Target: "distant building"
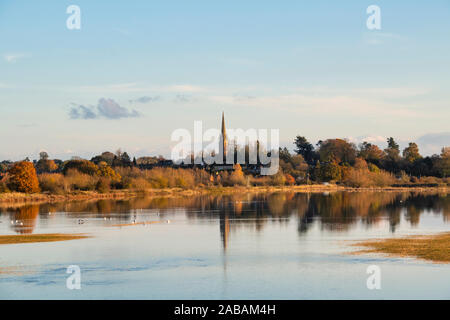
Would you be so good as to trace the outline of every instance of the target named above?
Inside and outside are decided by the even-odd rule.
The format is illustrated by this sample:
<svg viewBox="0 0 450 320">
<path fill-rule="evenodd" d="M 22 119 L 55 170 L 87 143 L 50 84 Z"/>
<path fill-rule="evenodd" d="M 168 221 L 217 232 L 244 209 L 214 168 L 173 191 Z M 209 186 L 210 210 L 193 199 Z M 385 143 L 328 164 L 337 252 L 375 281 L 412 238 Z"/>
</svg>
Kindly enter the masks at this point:
<svg viewBox="0 0 450 320">
<path fill-rule="evenodd" d="M 233 171 L 235 166 L 233 165 L 235 164 L 227 164 L 226 161 L 228 144 L 228 140 L 226 132 L 225 120 L 224 116 L 224 112 L 222 112 L 221 137 L 220 135 L 220 146 L 219 152 L 221 153 L 222 163 L 223 164 L 214 164 L 210 166 L 210 171 L 214 172 L 223 171 Z"/>
</svg>

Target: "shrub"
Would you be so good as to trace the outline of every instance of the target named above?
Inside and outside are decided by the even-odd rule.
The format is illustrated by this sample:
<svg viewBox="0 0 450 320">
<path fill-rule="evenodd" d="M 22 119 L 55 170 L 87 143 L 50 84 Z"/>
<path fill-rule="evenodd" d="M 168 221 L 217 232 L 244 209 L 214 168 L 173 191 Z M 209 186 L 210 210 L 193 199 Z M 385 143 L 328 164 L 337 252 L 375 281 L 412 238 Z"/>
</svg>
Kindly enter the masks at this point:
<svg viewBox="0 0 450 320">
<path fill-rule="evenodd" d="M 111 189 L 111 180 L 108 178 L 102 177 L 97 181 L 96 188 L 95 188 L 98 192 L 103 193 L 108 193 Z"/>
<path fill-rule="evenodd" d="M 139 177 L 137 178 L 130 178 L 128 181 L 128 188 L 138 190 L 144 191 L 151 188 L 152 187 L 150 183 L 144 178 L 143 177 Z"/>
<path fill-rule="evenodd" d="M 344 177 L 343 181 L 345 185 L 352 187 L 366 187 L 370 186 L 372 182 L 370 178 L 370 173 L 372 173 L 368 170 L 348 168 L 350 169 L 346 170 L 345 171 Z"/>
<path fill-rule="evenodd" d="M 395 183 L 395 179 L 393 175 L 387 172 L 382 170 L 378 170 L 377 172 L 373 172 L 366 169 L 362 169 L 348 168 L 345 172 L 343 180 L 343 183 L 348 186 L 355 187 L 380 187 L 389 186 Z"/>
<path fill-rule="evenodd" d="M 11 191 L 8 188 L 7 183 L 4 181 L 0 181 L 0 193 L 5 193 Z"/>
<path fill-rule="evenodd" d="M 32 163 L 27 161 L 23 161 L 21 162 L 15 163 L 9 171 L 10 178 L 9 181 L 9 188 L 14 191 L 26 193 L 36 193 L 40 191 L 39 186 L 39 180 L 38 182 L 36 171 Z"/>
<path fill-rule="evenodd" d="M 374 186 L 382 187 L 389 186 L 393 185 L 395 182 L 395 177 L 390 173 L 383 170 L 378 171 L 380 172 L 375 172 L 371 174 L 371 176 L 372 182 Z"/>
<path fill-rule="evenodd" d="M 98 177 L 93 176 L 86 174 L 81 173 L 74 169 L 70 169 L 72 170 L 68 170 L 66 176 L 65 175 L 65 180 L 67 184 L 70 188 L 72 190 L 81 190 L 85 191 L 90 190 L 95 190 L 99 179 Z"/>
<path fill-rule="evenodd" d="M 68 185 L 66 184 L 65 177 L 61 174 L 40 174 L 38 177 L 40 187 L 42 191 L 46 191 L 51 193 L 54 194 L 62 194 L 66 191 L 68 191 Z"/>
<path fill-rule="evenodd" d="M 246 180 L 244 176 L 244 174 L 240 165 L 238 164 L 236 164 L 235 169 L 231 174 L 229 174 L 227 181 L 227 185 L 233 186 L 238 185 L 242 185 L 240 186 L 246 185 Z"/>
<path fill-rule="evenodd" d="M 98 175 L 100 174 L 98 166 L 91 162 L 87 160 L 69 160 L 64 166 L 63 173 L 66 175 L 68 171 L 72 170 L 76 170 L 81 173 L 91 175 L 91 176 Z"/>
<path fill-rule="evenodd" d="M 286 179 L 284 174 L 283 174 L 280 169 L 275 175 L 270 176 L 270 184 L 276 186 L 282 186 L 286 184 Z"/>
</svg>

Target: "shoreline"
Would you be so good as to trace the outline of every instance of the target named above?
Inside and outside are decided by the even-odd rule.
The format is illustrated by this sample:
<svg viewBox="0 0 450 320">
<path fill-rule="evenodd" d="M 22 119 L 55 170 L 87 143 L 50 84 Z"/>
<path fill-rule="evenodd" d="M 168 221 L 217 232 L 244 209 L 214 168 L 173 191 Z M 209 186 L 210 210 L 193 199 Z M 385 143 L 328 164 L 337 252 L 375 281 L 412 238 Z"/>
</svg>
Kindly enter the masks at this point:
<svg viewBox="0 0 450 320">
<path fill-rule="evenodd" d="M 241 186 L 237 187 L 201 187 L 192 189 L 172 188 L 159 189 L 137 190 L 115 190 L 108 193 L 100 193 L 93 191 L 80 191 L 72 193 L 60 195 L 45 193 L 28 194 L 20 193 L 0 193 L 0 205 L 17 205 L 47 203 L 90 200 L 123 200 L 141 196 L 152 197 L 178 197 L 208 195 L 223 195 L 239 193 L 268 193 L 283 192 L 306 193 L 339 192 L 418 192 L 448 193 L 449 187 L 374 187 L 358 188 L 333 185 L 300 185 L 298 186 L 259 186 L 245 187 Z"/>
</svg>

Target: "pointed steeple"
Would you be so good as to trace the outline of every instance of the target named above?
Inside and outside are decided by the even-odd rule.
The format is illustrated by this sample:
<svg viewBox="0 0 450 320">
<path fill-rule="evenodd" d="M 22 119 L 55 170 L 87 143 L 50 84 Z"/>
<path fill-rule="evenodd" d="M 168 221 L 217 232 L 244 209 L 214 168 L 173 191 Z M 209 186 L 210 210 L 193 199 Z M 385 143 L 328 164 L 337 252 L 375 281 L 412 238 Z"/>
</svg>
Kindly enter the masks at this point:
<svg viewBox="0 0 450 320">
<path fill-rule="evenodd" d="M 222 112 L 222 123 L 221 132 L 223 137 L 225 138 L 226 136 L 226 130 L 225 125 L 224 112 Z"/>
<path fill-rule="evenodd" d="M 226 156 L 227 152 L 227 142 L 226 129 L 225 125 L 224 112 L 222 112 L 222 121 L 221 134 L 222 146 L 224 163 L 225 163 Z"/>
</svg>

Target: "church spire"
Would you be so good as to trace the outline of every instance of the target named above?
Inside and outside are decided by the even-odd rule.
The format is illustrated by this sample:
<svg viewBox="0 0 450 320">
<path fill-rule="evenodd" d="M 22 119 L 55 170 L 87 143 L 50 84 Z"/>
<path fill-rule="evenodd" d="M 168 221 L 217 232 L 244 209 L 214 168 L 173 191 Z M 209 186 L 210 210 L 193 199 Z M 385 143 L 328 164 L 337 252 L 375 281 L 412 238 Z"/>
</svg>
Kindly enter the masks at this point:
<svg viewBox="0 0 450 320">
<path fill-rule="evenodd" d="M 222 112 L 222 123 L 221 134 L 222 146 L 224 162 L 225 164 L 225 160 L 227 151 L 227 142 L 226 129 L 225 125 L 224 112 Z"/>
<path fill-rule="evenodd" d="M 222 125 L 221 132 L 223 137 L 226 138 L 226 130 L 225 125 L 224 112 L 222 112 Z"/>
</svg>

